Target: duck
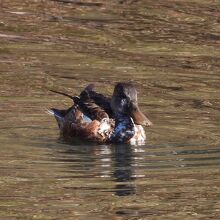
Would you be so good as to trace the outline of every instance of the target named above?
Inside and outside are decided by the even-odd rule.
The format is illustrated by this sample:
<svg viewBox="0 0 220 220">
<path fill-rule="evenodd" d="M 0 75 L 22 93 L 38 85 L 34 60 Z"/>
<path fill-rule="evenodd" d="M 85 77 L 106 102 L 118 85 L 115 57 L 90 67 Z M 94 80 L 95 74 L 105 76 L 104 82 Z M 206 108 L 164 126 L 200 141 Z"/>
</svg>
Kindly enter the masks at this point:
<svg viewBox="0 0 220 220">
<path fill-rule="evenodd" d="M 113 92 L 112 97 L 108 97 L 94 90 L 94 84 L 90 84 L 86 86 L 79 96 L 72 96 L 68 94 L 54 90 L 49 91 L 63 95 L 73 100 L 72 106 L 67 109 L 62 110 L 55 108 L 50 108 L 48 111 L 49 114 L 54 116 L 57 122 L 60 132 L 60 137 L 65 139 L 78 140 L 102 144 L 125 144 L 138 145 L 145 144 L 146 136 L 143 126 L 151 126 L 152 122 L 141 111 L 138 105 L 137 95 L 137 91 L 134 85 L 129 82 L 121 82 L 116 84 Z"/>
</svg>

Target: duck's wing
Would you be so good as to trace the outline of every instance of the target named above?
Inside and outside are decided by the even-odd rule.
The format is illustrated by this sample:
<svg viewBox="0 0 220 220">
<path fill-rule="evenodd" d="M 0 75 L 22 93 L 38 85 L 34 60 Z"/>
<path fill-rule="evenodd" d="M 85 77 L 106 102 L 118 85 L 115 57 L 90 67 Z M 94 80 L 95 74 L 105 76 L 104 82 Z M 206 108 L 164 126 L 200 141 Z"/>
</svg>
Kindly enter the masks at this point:
<svg viewBox="0 0 220 220">
<path fill-rule="evenodd" d="M 80 109 L 83 113 L 84 114 L 92 120 L 96 120 L 100 121 L 105 118 L 109 118 L 109 116 L 102 107 L 101 107 L 95 103 L 95 101 L 89 98 L 85 100 L 79 99 L 74 102 L 79 106 Z"/>
<path fill-rule="evenodd" d="M 80 97 L 82 99 L 88 99 L 88 98 L 94 101 L 94 103 L 102 108 L 109 116 L 110 117 L 112 117 L 113 114 L 110 103 L 111 102 L 111 98 L 104 95 L 95 91 L 94 90 L 94 84 L 90 84 L 81 92 Z"/>
<path fill-rule="evenodd" d="M 91 84 L 87 86 L 81 93 L 78 100 L 75 99 L 75 103 L 77 103 L 84 114 L 85 114 L 93 120 L 97 120 L 100 121 L 105 118 L 109 118 L 112 117 L 112 113 L 110 105 L 110 99 L 103 95 L 94 91 L 93 88 L 95 87 Z"/>
<path fill-rule="evenodd" d="M 78 105 L 73 105 L 73 106 L 66 110 L 60 110 L 53 108 L 52 108 L 47 112 L 50 114 L 54 115 L 57 121 L 60 131 L 61 137 L 69 139 L 70 138 L 78 138 L 82 140 L 85 140 L 100 143 L 105 143 L 109 137 L 113 129 L 114 123 L 109 119 L 105 119 L 100 121 L 96 120 L 92 120 L 92 121 L 86 117 L 85 116 L 80 110 Z"/>
<path fill-rule="evenodd" d="M 77 96 L 72 96 L 62 92 L 59 92 L 54 90 L 50 90 L 50 91 L 66 96 L 70 98 L 74 101 L 74 103 L 78 105 L 81 111 L 92 120 L 96 120 L 100 121 L 104 118 L 112 118 L 113 113 L 111 109 L 110 102 L 111 99 L 101 94 L 94 91 L 94 85 L 90 84 L 82 91 L 79 97 Z"/>
</svg>

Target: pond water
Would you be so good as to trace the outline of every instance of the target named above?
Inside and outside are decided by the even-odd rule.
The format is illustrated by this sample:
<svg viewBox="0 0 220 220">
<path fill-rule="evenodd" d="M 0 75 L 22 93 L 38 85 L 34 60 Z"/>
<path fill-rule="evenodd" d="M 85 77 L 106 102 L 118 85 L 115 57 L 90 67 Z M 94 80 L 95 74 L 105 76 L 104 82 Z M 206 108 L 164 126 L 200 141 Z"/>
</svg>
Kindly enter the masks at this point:
<svg viewBox="0 0 220 220">
<path fill-rule="evenodd" d="M 109 1 L 41 0 L 30 1 L 6 0 L 0 3 L 0 167 L 0 219 L 7 219 L 118 219 L 220 219 L 220 56 L 220 2 L 215 0 L 154 1 L 116 0 Z M 138 87 L 140 107 L 155 124 L 150 128 L 146 128 L 147 142 L 145 146 L 76 145 L 60 141 L 55 119 L 45 113 L 46 109 L 52 107 L 62 108 L 71 105 L 71 100 L 50 92 L 50 88 L 76 95 L 89 83 L 95 83 L 98 91 L 110 95 L 116 82 L 131 81 Z"/>
</svg>

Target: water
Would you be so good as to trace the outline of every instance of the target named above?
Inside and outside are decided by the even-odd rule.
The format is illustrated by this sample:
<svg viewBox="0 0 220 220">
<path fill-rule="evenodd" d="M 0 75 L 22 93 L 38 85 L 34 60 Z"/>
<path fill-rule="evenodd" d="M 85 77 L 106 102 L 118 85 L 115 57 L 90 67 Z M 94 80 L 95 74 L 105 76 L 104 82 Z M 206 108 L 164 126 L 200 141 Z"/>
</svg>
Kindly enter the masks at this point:
<svg viewBox="0 0 220 220">
<path fill-rule="evenodd" d="M 45 1 L 22 1 L 15 0 L 2 2 L 0 12 L 0 136 L 0 219 L 142 219 L 219 219 L 220 215 L 220 106 L 220 72 L 219 1 L 212 0 L 208 1 L 108 1 Z M 115 82 L 129 80 L 134 82 L 139 92 L 139 102 L 141 108 L 153 122 L 154 126 L 146 129 L 147 137 L 147 145 L 138 147 L 95 145 L 75 145 L 60 141 L 55 120 L 46 114 L 45 110 L 50 107 L 68 107 L 72 101 L 48 91 L 54 89 L 77 95 L 87 83 L 96 82 L 97 91 L 111 95 Z"/>
</svg>

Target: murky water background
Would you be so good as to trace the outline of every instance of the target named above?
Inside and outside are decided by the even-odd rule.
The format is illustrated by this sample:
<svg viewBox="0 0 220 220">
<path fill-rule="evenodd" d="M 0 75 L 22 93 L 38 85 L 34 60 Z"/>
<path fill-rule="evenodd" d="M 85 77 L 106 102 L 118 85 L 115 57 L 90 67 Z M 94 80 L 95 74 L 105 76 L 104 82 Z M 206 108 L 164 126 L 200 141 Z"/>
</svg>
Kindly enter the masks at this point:
<svg viewBox="0 0 220 220">
<path fill-rule="evenodd" d="M 164 1 L 134 1 L 130 0 L 94 1 L 49 1 L 39 0 L 31 1 L 5 0 L 0 3 L 0 159 L 0 219 L 148 219 L 220 219 L 220 213 L 220 70 L 220 23 L 220 2 L 213 0 L 204 1 L 200 0 L 180 1 L 176 0 Z M 45 113 L 45 109 L 51 107 L 67 107 L 72 101 L 58 95 L 49 93 L 48 89 L 55 89 L 77 95 L 87 83 L 96 82 L 97 90 L 110 95 L 115 82 L 132 80 L 138 88 L 140 106 L 153 122 L 154 126 L 146 130 L 148 139 L 146 146 L 135 147 L 123 146 L 106 146 L 72 145 L 58 141 L 58 131 L 55 120 Z"/>
</svg>

